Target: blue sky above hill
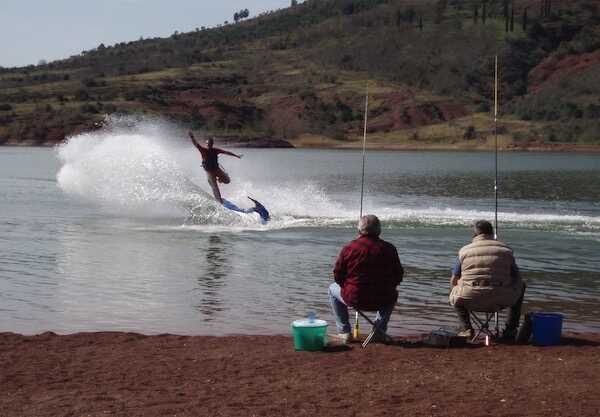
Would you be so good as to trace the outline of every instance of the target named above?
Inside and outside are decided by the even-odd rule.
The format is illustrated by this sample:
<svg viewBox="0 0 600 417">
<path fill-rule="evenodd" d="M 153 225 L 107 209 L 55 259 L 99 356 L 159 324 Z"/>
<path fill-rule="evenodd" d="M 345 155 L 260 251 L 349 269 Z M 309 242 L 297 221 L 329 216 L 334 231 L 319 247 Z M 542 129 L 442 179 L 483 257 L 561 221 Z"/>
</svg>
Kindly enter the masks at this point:
<svg viewBox="0 0 600 417">
<path fill-rule="evenodd" d="M 174 31 L 186 32 L 202 26 L 210 27 L 222 23 L 226 20 L 231 22 L 236 11 L 249 8 L 251 18 L 262 12 L 290 6 L 290 0 L 169 0 L 2 0 L 0 6 L 0 66 L 7 67 L 36 64 L 42 59 L 48 61 L 65 58 L 96 47 L 102 42 L 106 45 L 143 38 L 170 36 Z"/>
</svg>

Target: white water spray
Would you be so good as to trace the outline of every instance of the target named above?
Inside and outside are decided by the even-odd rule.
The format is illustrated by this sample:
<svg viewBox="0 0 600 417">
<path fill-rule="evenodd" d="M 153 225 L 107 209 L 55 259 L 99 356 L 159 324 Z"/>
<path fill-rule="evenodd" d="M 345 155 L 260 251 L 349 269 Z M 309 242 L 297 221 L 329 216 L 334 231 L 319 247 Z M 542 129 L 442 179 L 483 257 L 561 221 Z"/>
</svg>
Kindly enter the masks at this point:
<svg viewBox="0 0 600 417">
<path fill-rule="evenodd" d="M 101 130 L 73 136 L 56 149 L 63 164 L 57 176 L 58 184 L 66 194 L 89 201 L 107 212 L 120 217 L 173 219 L 167 223 L 202 230 L 219 230 L 278 229 L 294 227 L 354 227 L 359 206 L 354 191 L 326 191 L 327 182 L 319 184 L 319 180 L 327 181 L 331 173 L 323 166 L 323 177 L 313 177 L 299 169 L 297 174 L 285 176 L 265 160 L 281 158 L 281 154 L 274 153 L 265 157 L 264 153 L 279 151 L 250 152 L 241 160 L 225 161 L 227 171 L 231 174 L 232 182 L 221 189 L 226 198 L 242 206 L 252 206 L 245 196 L 251 196 L 263 202 L 271 213 L 272 221 L 266 226 L 261 226 L 253 215 L 239 215 L 223 208 L 212 199 L 198 153 L 188 140 L 184 132 L 165 122 L 150 120 L 134 121 L 130 119 L 109 118 Z M 474 220 L 494 217 L 494 212 L 471 200 L 433 198 L 425 196 L 380 194 L 369 193 L 369 209 L 381 218 L 385 227 L 408 226 L 458 226 L 471 224 Z M 498 214 L 503 223 L 522 228 L 588 231 L 600 230 L 600 218 L 576 212 L 559 213 L 550 208 L 533 214 L 530 210 L 508 210 Z M 151 222 L 149 227 L 164 227 L 164 222 Z"/>
<path fill-rule="evenodd" d="M 186 225 L 216 224 L 226 226 L 250 227 L 258 224 L 253 215 L 239 215 L 223 208 L 215 202 L 209 190 L 204 173 L 200 165 L 201 158 L 182 132 L 163 121 L 108 117 L 103 128 L 97 131 L 73 136 L 57 148 L 58 155 L 63 164 L 57 176 L 58 185 L 65 193 L 91 202 L 112 213 L 125 216 L 181 218 Z M 280 184 L 256 184 L 246 178 L 237 166 L 231 164 L 234 181 L 222 190 L 228 199 L 250 206 L 246 196 L 250 195 L 267 202 L 273 218 L 269 228 L 279 228 L 304 222 L 313 222 L 311 211 L 325 217 L 338 215 L 344 211 L 337 205 L 330 202 L 322 191 L 309 182 L 300 185 Z"/>
<path fill-rule="evenodd" d="M 174 137 L 174 132 L 169 130 L 167 126 L 160 123 L 147 121 L 132 127 L 130 119 L 108 119 L 104 129 L 94 132 L 74 136 L 58 147 L 58 153 L 63 165 L 57 176 L 59 186 L 67 193 L 96 203 L 110 210 L 142 216 L 181 216 L 186 206 L 194 202 L 188 200 L 194 189 L 183 166 L 179 161 L 182 147 L 180 142 L 167 140 Z M 196 203 L 201 203 L 202 199 L 198 194 Z"/>
</svg>

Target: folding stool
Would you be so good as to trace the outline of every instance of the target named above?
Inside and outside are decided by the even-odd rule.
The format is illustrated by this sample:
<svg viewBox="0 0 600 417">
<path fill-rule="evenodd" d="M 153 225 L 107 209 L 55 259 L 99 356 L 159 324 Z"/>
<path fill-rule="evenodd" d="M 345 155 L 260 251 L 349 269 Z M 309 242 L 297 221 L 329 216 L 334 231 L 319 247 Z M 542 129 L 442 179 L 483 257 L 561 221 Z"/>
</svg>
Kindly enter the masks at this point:
<svg viewBox="0 0 600 417">
<path fill-rule="evenodd" d="M 471 341 L 474 342 L 479 336 L 483 334 L 493 338 L 497 338 L 500 336 L 499 317 L 499 312 L 506 307 L 502 306 L 496 306 L 492 308 L 484 310 L 469 310 L 470 317 L 475 329 L 475 333 Z M 490 328 L 493 319 L 494 328 Z M 482 316 L 477 315 L 482 313 Z"/>
<path fill-rule="evenodd" d="M 365 348 L 371 341 L 373 337 L 377 334 L 382 337 L 384 343 L 392 343 L 393 339 L 384 331 L 377 325 L 375 324 L 374 320 L 372 320 L 360 310 L 355 307 L 351 307 L 368 322 L 370 323 L 372 327 L 371 331 L 362 344 L 362 347 Z"/>
</svg>

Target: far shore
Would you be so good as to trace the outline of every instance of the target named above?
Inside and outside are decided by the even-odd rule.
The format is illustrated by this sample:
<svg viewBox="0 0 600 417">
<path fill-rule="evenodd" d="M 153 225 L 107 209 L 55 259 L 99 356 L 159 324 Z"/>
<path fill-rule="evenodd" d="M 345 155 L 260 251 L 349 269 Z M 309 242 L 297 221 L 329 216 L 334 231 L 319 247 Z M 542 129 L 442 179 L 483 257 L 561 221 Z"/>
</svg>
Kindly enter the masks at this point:
<svg viewBox="0 0 600 417">
<path fill-rule="evenodd" d="M 282 149 L 292 148 L 299 149 L 355 150 L 362 150 L 362 143 L 358 141 L 338 141 L 326 138 L 310 139 L 290 140 L 276 139 L 272 141 L 263 139 L 257 144 L 246 141 L 235 141 L 223 140 L 223 146 L 227 147 L 242 148 L 271 149 L 275 148 Z M 412 143 L 408 142 L 396 143 L 369 141 L 366 145 L 366 150 L 393 151 L 432 151 L 487 152 L 494 151 L 494 147 L 487 144 L 475 144 L 468 142 L 444 143 Z M 546 152 L 569 153 L 600 153 L 600 144 L 592 145 L 557 143 L 538 143 L 529 145 L 519 145 L 499 146 L 498 152 Z M 7 142 L 0 145 L 4 147 L 34 147 L 45 148 L 57 146 L 61 143 L 49 143 Z"/>
<path fill-rule="evenodd" d="M 457 144 L 421 146 L 409 144 L 398 144 L 394 145 L 388 144 L 370 144 L 366 146 L 366 150 L 399 151 L 434 151 L 485 152 L 495 151 L 494 149 L 486 146 L 455 145 Z M 600 153 L 600 145 L 596 146 L 558 145 L 539 145 L 537 146 L 521 146 L 501 147 L 497 148 L 499 152 L 554 152 L 577 153 Z M 306 145 L 294 146 L 295 148 L 304 149 L 344 149 L 361 150 L 363 145 L 355 144 L 350 145 L 332 146 L 318 146 Z"/>
<path fill-rule="evenodd" d="M 164 416 L 461 416 L 597 416 L 600 409 L 599 383 L 600 334 L 564 334 L 559 346 L 541 347 L 530 345 L 480 344 L 449 348 L 428 347 L 415 338 L 396 339 L 393 345 L 371 344 L 364 349 L 358 344 L 335 346 L 316 352 L 295 351 L 290 336 L 182 336 L 166 334 L 149 336 L 134 333 L 106 332 L 59 335 L 49 332 L 33 336 L 0 332 L 0 416 L 91 416 L 153 417 Z"/>
<path fill-rule="evenodd" d="M 387 141 L 367 140 L 366 145 L 366 150 L 417 151 L 466 151 L 485 152 L 494 151 L 494 144 L 489 142 L 459 141 L 449 143 L 437 142 L 425 142 L 405 141 L 394 143 Z M 580 153 L 600 153 L 600 144 L 545 143 L 541 142 L 520 144 L 511 143 L 499 145 L 498 150 L 504 152 L 557 152 Z M 337 141 L 332 139 L 315 136 L 288 141 L 296 148 L 333 149 L 362 149 L 363 145 L 362 141 L 358 140 L 346 141 Z"/>
</svg>

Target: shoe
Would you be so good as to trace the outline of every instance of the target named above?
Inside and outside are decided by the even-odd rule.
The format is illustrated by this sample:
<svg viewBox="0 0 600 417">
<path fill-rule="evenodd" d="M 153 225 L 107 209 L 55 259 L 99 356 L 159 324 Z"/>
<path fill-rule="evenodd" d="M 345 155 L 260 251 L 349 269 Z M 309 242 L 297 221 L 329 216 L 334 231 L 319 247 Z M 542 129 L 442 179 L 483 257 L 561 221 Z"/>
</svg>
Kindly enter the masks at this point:
<svg viewBox="0 0 600 417">
<path fill-rule="evenodd" d="M 352 335 L 351 333 L 341 333 L 336 336 L 336 337 L 339 342 L 343 344 L 347 344 L 351 342 L 353 340 Z"/>
<path fill-rule="evenodd" d="M 464 329 L 457 332 L 456 336 L 458 337 L 462 337 L 472 339 L 474 335 L 474 332 L 472 328 L 467 328 L 469 329 Z"/>
<path fill-rule="evenodd" d="M 393 339 L 386 337 L 386 336 L 379 333 L 376 333 L 371 339 L 369 343 L 376 344 L 389 344 L 393 343 Z"/>
<path fill-rule="evenodd" d="M 532 334 L 532 313 L 526 313 L 525 317 L 523 322 L 519 328 L 516 334 L 515 341 L 518 344 L 526 344 L 530 341 Z"/>
<path fill-rule="evenodd" d="M 517 330 L 515 329 L 505 329 L 502 334 L 500 338 L 500 341 L 505 342 L 515 342 L 515 341 L 517 334 Z"/>
</svg>

